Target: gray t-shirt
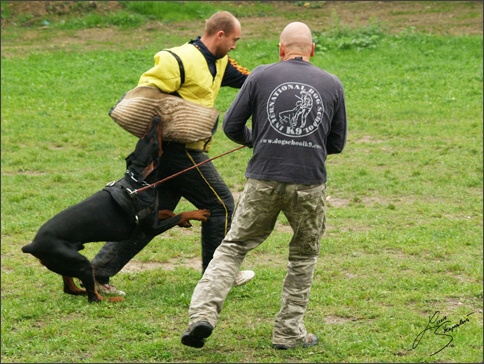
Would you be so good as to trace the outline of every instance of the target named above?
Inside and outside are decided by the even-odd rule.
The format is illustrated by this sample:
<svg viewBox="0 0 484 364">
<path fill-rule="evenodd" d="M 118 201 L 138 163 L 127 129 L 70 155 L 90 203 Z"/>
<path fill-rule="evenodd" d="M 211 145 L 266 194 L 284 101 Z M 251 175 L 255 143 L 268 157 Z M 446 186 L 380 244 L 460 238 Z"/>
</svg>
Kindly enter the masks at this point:
<svg viewBox="0 0 484 364">
<path fill-rule="evenodd" d="M 344 88 L 337 77 L 301 59 L 294 59 L 256 67 L 247 79 L 230 107 L 224 116 L 223 129 L 228 138 L 237 143 L 255 148 L 248 164 L 245 176 L 250 178 L 300 184 L 318 184 L 327 182 L 325 161 L 328 154 L 340 153 L 346 144 L 347 127 Z M 251 130 L 245 125 L 252 115 L 252 126 Z"/>
</svg>

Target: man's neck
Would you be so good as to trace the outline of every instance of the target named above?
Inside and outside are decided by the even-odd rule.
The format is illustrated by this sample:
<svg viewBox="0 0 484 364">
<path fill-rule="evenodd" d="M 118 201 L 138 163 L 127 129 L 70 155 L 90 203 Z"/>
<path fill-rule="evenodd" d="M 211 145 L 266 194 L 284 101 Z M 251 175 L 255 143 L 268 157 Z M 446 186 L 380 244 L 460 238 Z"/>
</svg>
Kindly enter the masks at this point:
<svg viewBox="0 0 484 364">
<path fill-rule="evenodd" d="M 310 57 L 305 56 L 301 54 L 296 53 L 293 53 L 285 55 L 281 61 L 285 61 L 294 59 L 301 60 L 308 62 L 310 61 Z"/>
<path fill-rule="evenodd" d="M 202 36 L 200 39 L 200 41 L 204 44 L 208 51 L 213 55 L 215 55 L 216 51 L 216 47 L 213 41 L 209 38 Z"/>
</svg>

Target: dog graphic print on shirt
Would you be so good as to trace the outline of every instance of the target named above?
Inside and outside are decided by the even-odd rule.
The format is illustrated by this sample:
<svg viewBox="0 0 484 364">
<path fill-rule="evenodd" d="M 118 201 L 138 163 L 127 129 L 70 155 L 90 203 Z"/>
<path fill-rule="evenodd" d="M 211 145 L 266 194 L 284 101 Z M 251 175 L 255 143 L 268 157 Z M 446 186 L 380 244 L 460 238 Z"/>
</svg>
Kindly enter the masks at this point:
<svg viewBox="0 0 484 364">
<path fill-rule="evenodd" d="M 292 137 L 304 137 L 316 131 L 322 122 L 324 107 L 321 96 L 317 90 L 310 85 L 293 82 L 278 85 L 270 95 L 267 107 L 267 111 L 271 125 L 279 134 Z"/>
</svg>

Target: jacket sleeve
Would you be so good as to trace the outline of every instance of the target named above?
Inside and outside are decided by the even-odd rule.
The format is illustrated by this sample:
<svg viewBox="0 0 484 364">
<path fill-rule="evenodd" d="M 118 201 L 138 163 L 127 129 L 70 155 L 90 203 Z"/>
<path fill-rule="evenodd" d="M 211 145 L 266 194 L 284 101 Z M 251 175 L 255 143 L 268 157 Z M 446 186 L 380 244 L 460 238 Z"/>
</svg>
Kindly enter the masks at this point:
<svg viewBox="0 0 484 364">
<path fill-rule="evenodd" d="M 326 144 L 327 154 L 334 154 L 341 153 L 345 147 L 347 136 L 347 116 L 346 111 L 344 89 L 340 81 L 335 76 L 338 86 L 337 99 L 335 103 L 335 111 L 331 123 L 331 129 L 327 137 Z"/>
<path fill-rule="evenodd" d="M 249 75 L 250 74 L 249 70 L 241 66 L 233 59 L 229 57 L 227 66 L 223 77 L 221 86 L 227 86 L 235 88 L 241 88 L 241 87 Z"/>
<path fill-rule="evenodd" d="M 252 109 L 250 97 L 250 92 L 251 78 L 250 75 L 244 84 L 231 105 L 224 115 L 222 127 L 224 132 L 229 139 L 235 142 L 252 148 L 253 147 L 252 136 L 252 132 L 246 125 L 247 122 L 252 114 Z"/>
</svg>

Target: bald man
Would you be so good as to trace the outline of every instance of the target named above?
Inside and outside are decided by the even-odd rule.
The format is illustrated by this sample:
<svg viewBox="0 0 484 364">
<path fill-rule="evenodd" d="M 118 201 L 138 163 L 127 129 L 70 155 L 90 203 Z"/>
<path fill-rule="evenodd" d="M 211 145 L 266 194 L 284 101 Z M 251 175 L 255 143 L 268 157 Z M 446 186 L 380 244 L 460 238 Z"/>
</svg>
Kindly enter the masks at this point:
<svg viewBox="0 0 484 364">
<path fill-rule="evenodd" d="M 325 229 L 325 195 L 327 178 L 325 164 L 327 154 L 341 153 L 346 143 L 347 125 L 344 90 L 341 82 L 337 77 L 311 64 L 310 59 L 315 53 L 310 29 L 303 22 L 292 22 L 283 30 L 280 37 L 279 52 L 280 62 L 255 68 L 244 84 L 224 117 L 223 130 L 232 141 L 254 149 L 245 173 L 247 182 L 234 213 L 232 225 L 194 291 L 189 310 L 189 326 L 180 339 L 184 345 L 201 348 L 217 324 L 223 304 L 233 284 L 234 278 L 247 253 L 265 241 L 272 231 L 280 212 L 284 213 L 293 231 L 289 246 L 287 273 L 283 283 L 281 308 L 276 317 L 272 338 L 273 348 L 283 350 L 300 346 L 307 347 L 317 345 L 318 336 L 307 332 L 303 320 L 307 306 L 315 268 L 320 248 L 320 241 Z M 247 128 L 246 123 L 252 117 L 252 129 Z"/>
</svg>

